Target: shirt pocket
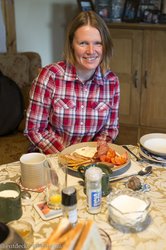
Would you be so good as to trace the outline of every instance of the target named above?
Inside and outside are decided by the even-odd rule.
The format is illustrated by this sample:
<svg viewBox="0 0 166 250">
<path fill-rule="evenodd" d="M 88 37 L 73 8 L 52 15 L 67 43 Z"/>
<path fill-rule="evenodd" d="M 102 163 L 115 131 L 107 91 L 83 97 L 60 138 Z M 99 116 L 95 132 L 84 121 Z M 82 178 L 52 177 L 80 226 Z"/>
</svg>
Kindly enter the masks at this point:
<svg viewBox="0 0 166 250">
<path fill-rule="evenodd" d="M 109 102 L 95 102 L 94 103 L 93 102 L 91 106 L 92 108 L 92 109 L 96 110 L 94 111 L 103 112 L 103 111 L 108 112 L 111 108 L 112 104 Z"/>
<path fill-rule="evenodd" d="M 54 102 L 54 109 L 59 108 L 68 109 L 72 109 L 76 107 L 76 104 L 73 100 L 65 98 L 63 99 L 56 99 Z"/>
</svg>

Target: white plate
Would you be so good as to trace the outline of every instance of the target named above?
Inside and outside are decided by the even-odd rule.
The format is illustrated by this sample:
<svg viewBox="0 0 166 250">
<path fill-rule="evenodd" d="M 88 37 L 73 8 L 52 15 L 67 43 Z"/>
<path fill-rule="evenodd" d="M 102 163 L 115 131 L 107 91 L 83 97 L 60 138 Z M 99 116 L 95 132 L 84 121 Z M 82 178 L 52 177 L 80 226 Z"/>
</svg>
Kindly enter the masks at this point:
<svg viewBox="0 0 166 250">
<path fill-rule="evenodd" d="M 153 133 L 145 135 L 140 138 L 140 143 L 144 148 L 150 152 L 154 153 L 154 154 L 166 156 L 166 134 L 160 133 Z"/>
<path fill-rule="evenodd" d="M 97 142 L 84 142 L 82 143 L 74 144 L 64 149 L 60 154 L 64 154 L 63 155 L 72 153 L 73 152 L 77 149 L 79 149 L 87 146 L 90 147 L 97 148 Z M 120 166 L 115 166 L 113 169 L 112 167 L 113 174 L 111 175 L 117 174 L 115 175 L 120 174 L 128 169 L 130 165 L 130 154 L 126 153 L 128 154 L 128 159 L 126 163 Z M 110 147 L 116 151 L 118 155 L 125 154 L 123 153 L 127 152 L 123 147 L 115 144 L 108 144 L 109 146 Z M 72 171 L 76 172 L 78 171 L 71 168 L 73 167 L 68 167 L 68 169 L 72 170 Z M 107 165 L 107 163 L 103 163 L 106 165 Z M 109 163 L 108 164 L 109 166 Z"/>
</svg>

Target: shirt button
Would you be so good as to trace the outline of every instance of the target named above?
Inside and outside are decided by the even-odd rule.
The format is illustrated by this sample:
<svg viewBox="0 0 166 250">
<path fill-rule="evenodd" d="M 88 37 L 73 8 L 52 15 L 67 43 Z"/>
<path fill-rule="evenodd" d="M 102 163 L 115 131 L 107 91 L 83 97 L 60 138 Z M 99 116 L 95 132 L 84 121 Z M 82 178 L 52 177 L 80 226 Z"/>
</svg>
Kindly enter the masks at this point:
<svg viewBox="0 0 166 250">
<path fill-rule="evenodd" d="M 82 110 L 84 107 L 84 105 L 81 105 Z"/>
<path fill-rule="evenodd" d="M 79 123 L 82 125 L 85 123 L 81 122 Z"/>
</svg>

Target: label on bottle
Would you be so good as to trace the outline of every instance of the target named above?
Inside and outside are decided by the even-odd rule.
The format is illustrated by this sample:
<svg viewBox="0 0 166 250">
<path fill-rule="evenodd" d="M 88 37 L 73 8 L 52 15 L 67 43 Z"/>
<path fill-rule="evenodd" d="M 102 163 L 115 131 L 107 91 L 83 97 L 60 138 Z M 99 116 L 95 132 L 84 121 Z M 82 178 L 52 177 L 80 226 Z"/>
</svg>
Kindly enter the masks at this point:
<svg viewBox="0 0 166 250">
<path fill-rule="evenodd" d="M 77 221 L 77 211 L 75 208 L 74 210 L 68 211 L 68 218 L 70 222 L 70 223 L 75 224 Z"/>
<path fill-rule="evenodd" d="M 90 213 L 98 213 L 100 211 L 101 201 L 101 189 L 97 189 L 99 190 L 88 190 L 87 196 L 89 197 L 87 197 L 88 201 L 88 209 Z"/>
</svg>

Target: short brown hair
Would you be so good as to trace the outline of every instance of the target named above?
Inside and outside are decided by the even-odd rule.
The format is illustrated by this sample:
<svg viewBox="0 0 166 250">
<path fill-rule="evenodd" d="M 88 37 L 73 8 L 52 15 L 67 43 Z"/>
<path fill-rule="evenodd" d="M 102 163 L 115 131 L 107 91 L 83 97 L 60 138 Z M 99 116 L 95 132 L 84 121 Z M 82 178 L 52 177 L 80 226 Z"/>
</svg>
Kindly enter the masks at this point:
<svg viewBox="0 0 166 250">
<path fill-rule="evenodd" d="M 66 37 L 66 39 L 64 51 L 64 58 L 68 63 L 75 64 L 75 59 L 73 50 L 72 45 L 75 33 L 77 29 L 83 26 L 88 25 L 89 25 L 97 29 L 100 33 L 103 47 L 103 58 L 101 63 L 101 67 L 103 71 L 105 71 L 110 68 L 110 63 L 112 55 L 113 48 L 113 44 L 111 38 L 109 30 L 105 22 L 98 14 L 93 11 L 83 11 L 77 15 L 71 22 L 68 27 Z"/>
</svg>

